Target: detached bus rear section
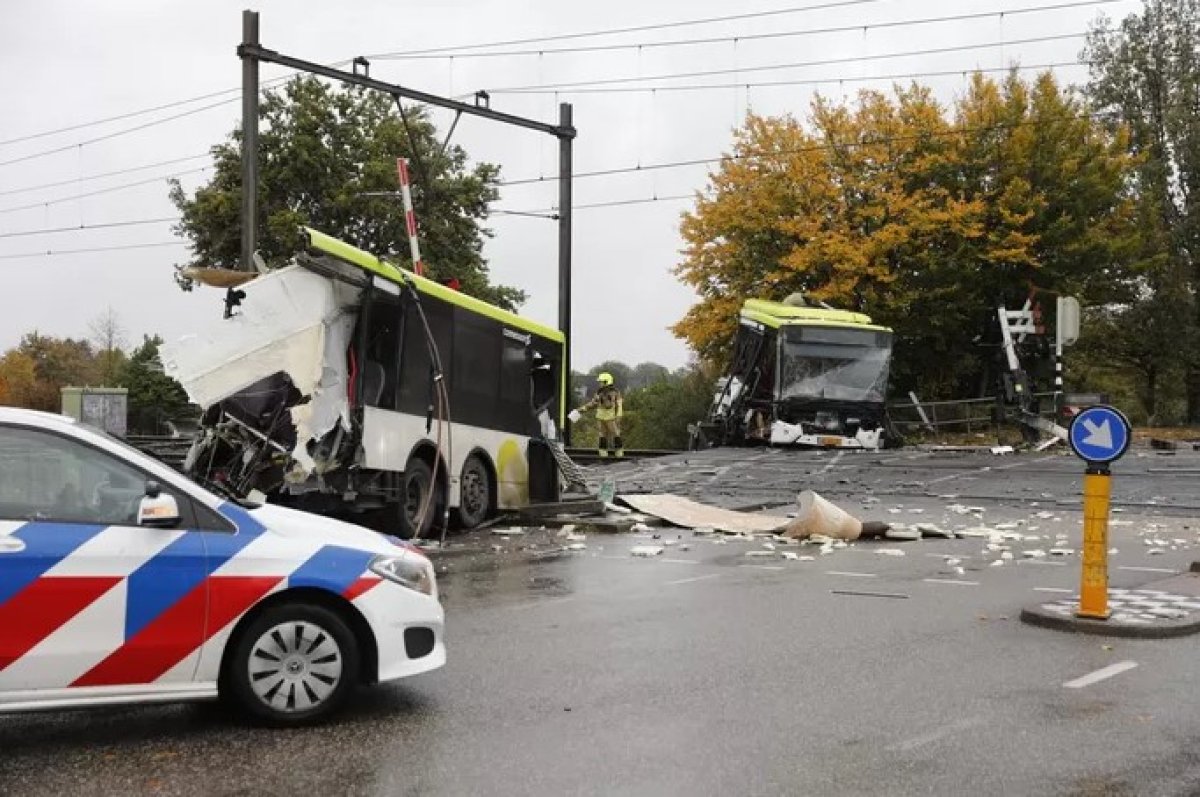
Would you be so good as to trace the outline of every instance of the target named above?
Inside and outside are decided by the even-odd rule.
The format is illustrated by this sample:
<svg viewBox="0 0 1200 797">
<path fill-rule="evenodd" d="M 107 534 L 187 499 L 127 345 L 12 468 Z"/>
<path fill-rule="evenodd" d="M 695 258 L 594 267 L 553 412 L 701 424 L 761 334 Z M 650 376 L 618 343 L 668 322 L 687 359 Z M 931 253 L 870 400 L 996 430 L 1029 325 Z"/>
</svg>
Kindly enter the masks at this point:
<svg viewBox="0 0 1200 797">
<path fill-rule="evenodd" d="M 479 525 L 498 511 L 558 499 L 562 484 L 550 448 L 561 426 L 566 388 L 562 368 L 565 338 L 561 333 L 404 270 L 314 230 L 307 230 L 310 249 L 293 264 L 240 284 L 235 313 L 210 328 L 164 347 L 164 365 L 204 410 L 202 426 L 183 467 L 190 476 L 240 495 L 256 490 L 275 502 L 342 517 L 409 538 L 452 519 L 464 528 Z"/>
<path fill-rule="evenodd" d="M 885 445 L 885 401 L 892 346 L 892 330 L 875 324 L 865 314 L 806 305 L 793 298 L 786 302 L 747 299 L 741 310 L 729 372 L 720 380 L 707 418 L 693 426 L 692 447 L 763 444 L 852 449 L 877 449 Z"/>
</svg>

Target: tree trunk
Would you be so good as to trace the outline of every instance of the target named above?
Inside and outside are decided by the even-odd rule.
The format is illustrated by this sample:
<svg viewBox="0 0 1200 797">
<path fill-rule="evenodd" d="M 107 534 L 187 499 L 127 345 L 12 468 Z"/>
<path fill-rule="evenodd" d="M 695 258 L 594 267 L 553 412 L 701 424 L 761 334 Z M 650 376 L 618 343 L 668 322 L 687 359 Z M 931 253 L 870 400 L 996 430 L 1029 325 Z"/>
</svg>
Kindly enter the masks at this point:
<svg viewBox="0 0 1200 797">
<path fill-rule="evenodd" d="M 1143 401 L 1147 415 L 1147 421 L 1149 425 L 1153 426 L 1157 424 L 1158 418 L 1158 379 L 1159 375 L 1157 367 L 1151 366 L 1144 370 L 1146 381 Z"/>
<path fill-rule="evenodd" d="M 1200 425 L 1200 365 L 1189 363 L 1186 370 L 1186 394 L 1187 416 L 1186 420 L 1188 425 Z"/>
</svg>

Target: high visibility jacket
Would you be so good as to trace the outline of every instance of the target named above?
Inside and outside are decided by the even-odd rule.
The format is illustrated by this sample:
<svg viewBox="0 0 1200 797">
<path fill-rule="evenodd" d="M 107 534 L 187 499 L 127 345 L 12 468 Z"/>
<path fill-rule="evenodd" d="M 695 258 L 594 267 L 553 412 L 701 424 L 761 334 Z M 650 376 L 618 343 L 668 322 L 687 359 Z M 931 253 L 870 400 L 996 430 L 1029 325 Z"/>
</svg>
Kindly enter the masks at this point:
<svg viewBox="0 0 1200 797">
<path fill-rule="evenodd" d="M 605 386 L 600 388 L 592 399 L 585 405 L 584 410 L 596 407 L 596 418 L 600 421 L 609 421 L 623 417 L 623 401 L 619 390 L 613 386 Z"/>
</svg>

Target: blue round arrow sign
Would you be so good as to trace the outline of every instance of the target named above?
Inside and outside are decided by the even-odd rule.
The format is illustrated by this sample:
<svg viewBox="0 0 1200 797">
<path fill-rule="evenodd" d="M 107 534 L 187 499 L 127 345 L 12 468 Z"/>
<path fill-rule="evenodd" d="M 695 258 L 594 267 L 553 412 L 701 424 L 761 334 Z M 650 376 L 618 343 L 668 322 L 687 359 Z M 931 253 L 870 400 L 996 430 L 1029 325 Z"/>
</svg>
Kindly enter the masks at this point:
<svg viewBox="0 0 1200 797">
<path fill-rule="evenodd" d="M 1070 445 L 1076 455 L 1088 462 L 1098 464 L 1109 463 L 1118 459 L 1126 453 L 1131 441 L 1131 426 L 1126 417 L 1118 410 L 1109 406 L 1100 405 L 1087 408 L 1078 414 L 1071 423 L 1068 436 Z"/>
</svg>

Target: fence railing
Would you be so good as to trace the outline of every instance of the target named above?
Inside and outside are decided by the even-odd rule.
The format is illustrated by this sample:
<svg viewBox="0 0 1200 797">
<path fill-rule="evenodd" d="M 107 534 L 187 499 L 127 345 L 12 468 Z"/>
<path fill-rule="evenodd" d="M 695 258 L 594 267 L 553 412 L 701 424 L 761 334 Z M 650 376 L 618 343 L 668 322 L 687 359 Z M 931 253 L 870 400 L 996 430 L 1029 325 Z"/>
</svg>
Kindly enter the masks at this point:
<svg viewBox="0 0 1200 797">
<path fill-rule="evenodd" d="M 975 399 L 940 401 L 900 402 L 888 403 L 887 408 L 892 424 L 903 429 L 958 430 L 966 433 L 994 429 L 997 425 L 994 410 L 996 406 L 995 396 Z M 1055 412 L 1054 392 L 1034 393 L 1036 398 L 1041 399 L 1039 414 L 1052 418 Z"/>
</svg>

